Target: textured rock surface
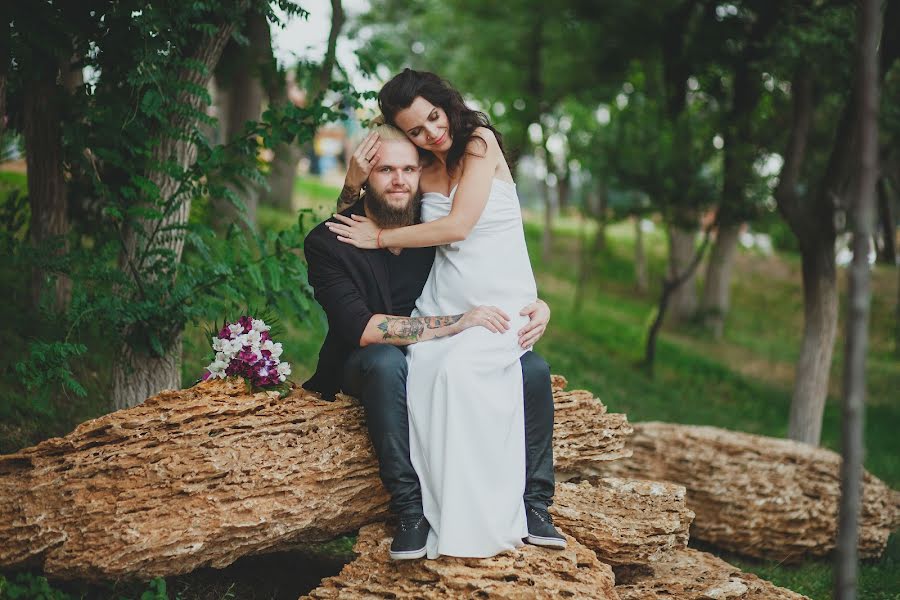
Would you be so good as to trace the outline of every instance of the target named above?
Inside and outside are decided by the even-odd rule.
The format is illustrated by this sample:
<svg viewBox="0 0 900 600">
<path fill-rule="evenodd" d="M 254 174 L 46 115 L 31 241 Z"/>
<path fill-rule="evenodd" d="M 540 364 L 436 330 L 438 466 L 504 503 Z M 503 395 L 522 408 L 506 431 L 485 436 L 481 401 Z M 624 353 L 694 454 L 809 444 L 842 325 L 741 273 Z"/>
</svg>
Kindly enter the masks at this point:
<svg viewBox="0 0 900 600">
<path fill-rule="evenodd" d="M 621 600 L 647 600 L 651 599 L 680 600 L 803 600 L 807 597 L 777 586 L 752 574 L 745 573 L 711 554 L 692 549 L 684 549 L 669 554 L 661 561 L 645 565 L 616 568 L 616 590 Z"/>
<path fill-rule="evenodd" d="M 325 579 L 308 597 L 321 599 L 388 598 L 401 599 L 424 598 L 489 598 L 506 599 L 571 597 L 578 598 L 617 599 L 612 568 L 598 560 L 592 551 L 569 537 L 567 550 L 551 550 L 529 545 L 486 559 L 443 557 L 436 560 L 394 561 L 389 560 L 390 532 L 383 524 L 368 525 L 361 530 L 354 550 L 360 557 L 348 564 L 337 576 Z"/>
<path fill-rule="evenodd" d="M 687 547 L 689 528 L 694 515 L 685 505 L 685 490 L 683 486 L 657 482 L 612 478 L 606 478 L 576 483 L 557 483 L 554 503 L 551 508 L 555 523 L 563 530 L 594 551 L 603 562 L 613 565 L 638 564 L 660 560 L 673 551 Z"/>
<path fill-rule="evenodd" d="M 265 393 L 247 394 L 240 380 L 206 382 L 187 390 L 163 392 L 140 405 L 85 422 L 64 438 L 55 438 L 0 459 L 0 567 L 28 564 L 41 565 L 47 575 L 91 580 L 181 574 L 202 566 L 223 567 L 244 555 L 289 549 L 303 542 L 328 539 L 386 517 L 387 504 L 359 406 L 349 397 L 326 403 L 299 389 L 283 400 Z M 607 415 L 604 406 L 587 395 L 556 390 L 555 450 L 570 468 L 583 467 L 587 473 L 595 470 L 591 463 L 630 454 L 624 447 L 630 428 L 623 415 Z"/>
<path fill-rule="evenodd" d="M 832 451 L 792 441 L 706 427 L 647 422 L 633 424 L 635 433 L 630 443 L 633 458 L 602 465 L 606 474 L 673 482 L 687 487 L 687 506 L 697 514 L 690 533 L 693 537 L 745 555 L 791 562 L 810 556 L 825 556 L 834 549 L 840 493 L 839 455 Z M 866 472 L 860 526 L 860 557 L 877 557 L 884 551 L 890 532 L 900 524 L 900 494 Z"/>
</svg>

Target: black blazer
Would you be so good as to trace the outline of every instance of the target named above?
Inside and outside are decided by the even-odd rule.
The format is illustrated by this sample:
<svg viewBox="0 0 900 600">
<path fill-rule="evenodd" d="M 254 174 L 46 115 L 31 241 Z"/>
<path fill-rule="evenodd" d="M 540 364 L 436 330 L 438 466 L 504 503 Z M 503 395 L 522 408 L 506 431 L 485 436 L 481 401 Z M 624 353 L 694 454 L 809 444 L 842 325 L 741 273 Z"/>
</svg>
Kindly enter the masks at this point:
<svg viewBox="0 0 900 600">
<path fill-rule="evenodd" d="M 387 263 L 378 251 L 362 250 L 341 241 L 321 223 L 312 230 L 305 239 L 304 250 L 308 266 L 309 283 L 313 287 L 315 298 L 324 309 L 328 320 L 329 329 L 320 352 L 316 373 L 302 386 L 306 389 L 319 392 L 326 398 L 332 398 L 340 388 L 344 365 L 350 352 L 359 347 L 359 341 L 368 322 L 374 314 L 395 314 L 391 299 L 389 274 Z M 363 202 L 358 202 L 340 214 L 347 216 L 353 214 L 364 214 Z"/>
</svg>

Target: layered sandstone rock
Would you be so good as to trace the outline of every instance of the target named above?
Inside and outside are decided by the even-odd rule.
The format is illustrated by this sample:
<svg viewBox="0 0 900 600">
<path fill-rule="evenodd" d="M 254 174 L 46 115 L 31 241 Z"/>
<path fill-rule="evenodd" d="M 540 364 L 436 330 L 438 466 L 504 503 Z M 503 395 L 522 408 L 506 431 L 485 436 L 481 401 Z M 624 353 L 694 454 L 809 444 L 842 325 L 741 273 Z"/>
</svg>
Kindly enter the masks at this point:
<svg viewBox="0 0 900 600">
<path fill-rule="evenodd" d="M 300 389 L 282 400 L 272 393 L 247 394 L 241 380 L 205 382 L 187 390 L 163 392 L 134 407 L 85 422 L 64 438 L 55 438 L 0 459 L 0 566 L 41 565 L 47 575 L 88 580 L 182 574 L 203 566 L 224 567 L 244 555 L 290 549 L 305 542 L 329 539 L 387 517 L 387 496 L 380 483 L 361 408 L 349 397 L 327 403 Z M 555 451 L 571 467 L 594 472 L 592 463 L 626 456 L 625 441 L 631 429 L 623 415 L 607 414 L 604 406 L 590 395 L 556 391 Z"/>
<path fill-rule="evenodd" d="M 669 554 L 663 560 L 646 565 L 616 568 L 616 592 L 621 600 L 647 600 L 651 599 L 672 600 L 809 600 L 804 596 L 777 586 L 754 575 L 745 573 L 712 555 L 693 549 L 682 549 Z"/>
<path fill-rule="evenodd" d="M 436 560 L 391 561 L 389 557 L 390 532 L 382 523 L 363 527 L 353 550 L 361 556 L 347 565 L 338 575 L 327 579 L 306 597 L 320 599 L 339 598 L 343 599 L 384 598 L 402 599 L 459 598 L 486 598 L 509 599 L 536 598 L 576 598 L 617 599 L 611 567 L 599 561 L 593 552 L 569 536 L 566 550 L 552 550 L 529 545 L 485 559 L 442 557 Z"/>
<path fill-rule="evenodd" d="M 622 476 L 673 482 L 687 487 L 687 506 L 697 514 L 690 533 L 693 537 L 745 555 L 791 562 L 811 556 L 825 556 L 835 548 L 840 496 L 840 456 L 832 451 L 797 442 L 708 427 L 648 422 L 634 424 L 635 433 L 630 443 L 632 458 L 603 465 L 604 472 Z M 900 494 L 867 472 L 864 479 L 859 549 L 862 558 L 877 557 L 883 553 L 890 533 L 900 524 Z M 588 472 L 593 473 L 597 465 L 592 463 Z"/>
<path fill-rule="evenodd" d="M 641 564 L 660 560 L 672 552 L 687 547 L 689 528 L 694 515 L 685 505 L 685 487 L 659 482 L 611 478 L 597 479 L 577 483 L 558 483 L 551 512 L 557 526 L 594 551 L 602 562 L 612 565 Z"/>
</svg>

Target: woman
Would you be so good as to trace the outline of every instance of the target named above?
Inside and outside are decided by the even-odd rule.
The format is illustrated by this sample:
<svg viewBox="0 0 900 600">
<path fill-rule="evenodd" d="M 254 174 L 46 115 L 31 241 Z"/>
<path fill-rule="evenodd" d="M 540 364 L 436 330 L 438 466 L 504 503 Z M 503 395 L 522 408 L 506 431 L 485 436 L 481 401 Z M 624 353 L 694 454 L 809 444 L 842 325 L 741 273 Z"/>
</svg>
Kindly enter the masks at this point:
<svg viewBox="0 0 900 600">
<path fill-rule="evenodd" d="M 517 311 L 536 299 L 536 287 L 525 244 L 520 208 L 510 170 L 504 158 L 501 137 L 484 115 L 466 107 L 460 93 L 434 74 L 406 69 L 385 85 L 379 94 L 379 106 L 387 122 L 401 129 L 419 149 L 423 165 L 420 181 L 422 224 L 381 230 L 363 216 L 351 219 L 337 215 L 330 227 L 341 240 L 365 249 L 438 246 L 434 264 L 413 315 L 458 314 L 480 304 L 497 306 L 510 316 L 509 328 L 497 334 L 479 326 L 432 343 L 409 347 L 408 401 L 411 457 L 422 487 L 424 514 L 431 527 L 426 550 L 429 559 L 441 555 L 486 557 L 520 546 L 528 534 L 523 497 L 525 482 L 525 449 L 520 356 L 524 351 L 515 334 L 528 320 Z"/>
</svg>

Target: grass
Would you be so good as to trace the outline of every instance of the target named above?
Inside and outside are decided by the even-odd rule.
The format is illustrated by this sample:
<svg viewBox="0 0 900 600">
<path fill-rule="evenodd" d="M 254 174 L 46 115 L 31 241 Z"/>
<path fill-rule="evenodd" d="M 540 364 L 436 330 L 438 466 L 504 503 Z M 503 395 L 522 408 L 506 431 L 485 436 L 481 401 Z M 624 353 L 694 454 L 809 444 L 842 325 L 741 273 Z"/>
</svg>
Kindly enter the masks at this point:
<svg viewBox="0 0 900 600">
<path fill-rule="evenodd" d="M 540 224 L 529 222 L 525 227 L 540 294 L 553 307 L 551 325 L 536 349 L 550 361 L 553 372 L 567 376 L 571 387 L 593 391 L 612 411 L 626 413 L 632 421 L 656 420 L 711 425 L 779 437 L 786 433 L 794 371 L 802 328 L 802 295 L 799 257 L 789 255 L 766 257 L 741 250 L 736 261 L 732 303 L 722 341 L 713 340 L 699 325 L 665 326 L 659 341 L 655 378 L 649 379 L 636 365 L 641 358 L 647 324 L 652 317 L 665 264 L 665 238 L 660 228 L 645 235 L 651 288 L 646 294 L 636 293 L 633 276 L 633 226 L 628 223 L 611 224 L 607 232 L 608 248 L 596 257 L 580 311 L 574 308 L 581 223 L 567 218 L 556 231 L 551 259 L 544 263 L 539 256 Z M 900 365 L 894 338 L 897 270 L 880 266 L 873 270 L 872 319 L 867 373 L 869 392 L 866 420 L 866 468 L 894 488 L 900 488 L 900 441 L 895 433 L 900 425 Z M 40 418 L 23 403 L 10 371 L 11 357 L 4 355 L 0 394 L 17 396 L 16 402 L 0 406 L 0 452 L 8 452 L 52 435 L 63 434 L 80 421 L 103 412 L 104 362 L 109 358 L 97 354 L 81 367 L 89 392 L 89 401 L 49 403 L 48 418 Z M 227 571 L 169 578 L 169 590 L 183 598 L 227 598 L 230 584 L 237 595 L 253 574 L 277 563 L 299 578 L 304 570 L 321 575 L 331 572 L 321 564 L 322 556 L 345 555 L 352 540 L 347 537 L 319 551 L 317 563 L 304 554 L 242 559 Z M 811 560 L 794 567 L 717 553 L 734 565 L 817 600 L 831 598 L 831 567 L 828 561 Z M 305 323 L 282 323 L 285 358 L 293 363 L 295 381 L 302 382 L 312 372 L 327 325 L 320 310 Z M 860 565 L 860 598 L 900 599 L 900 542 L 894 534 L 882 559 Z M 839 449 L 839 401 L 844 329 L 840 326 L 823 426 L 823 446 Z M 309 210 L 311 222 L 331 213 L 338 190 L 314 180 L 299 178 L 295 187 L 296 204 Z M 182 381 L 187 385 L 194 382 L 211 356 L 202 326 L 186 330 Z M 298 216 L 260 206 L 259 221 L 262 228 L 280 228 L 294 222 Z M 3 265 L 0 275 L 15 304 L 24 296 L 20 278 Z M 7 323 L 1 326 L 8 342 L 18 347 L 26 340 L 22 331 Z M 0 186 L 24 184 L 0 173 Z M 284 590 L 285 580 L 272 581 L 271 595 Z M 843 312 L 846 283 L 842 273 L 840 280 Z"/>
</svg>

